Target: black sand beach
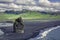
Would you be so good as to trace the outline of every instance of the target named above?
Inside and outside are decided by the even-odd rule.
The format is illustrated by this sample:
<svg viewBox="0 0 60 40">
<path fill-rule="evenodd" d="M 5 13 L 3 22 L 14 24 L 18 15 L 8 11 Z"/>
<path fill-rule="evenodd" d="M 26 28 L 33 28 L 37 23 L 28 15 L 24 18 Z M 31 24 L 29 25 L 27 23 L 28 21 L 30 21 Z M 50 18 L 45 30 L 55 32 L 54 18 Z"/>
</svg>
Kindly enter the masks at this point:
<svg viewBox="0 0 60 40">
<path fill-rule="evenodd" d="M 28 40 L 30 38 L 36 37 L 39 33 L 40 30 L 46 28 L 51 27 L 55 27 L 59 25 L 60 25 L 60 21 L 58 20 L 54 21 L 49 21 L 45 22 L 37 21 L 24 21 L 24 25 L 26 25 L 24 27 L 25 33 L 21 34 L 17 33 L 13 33 L 13 25 L 5 27 L 0 27 L 0 28 L 4 33 L 4 35 L 0 36 L 0 40 Z M 8 22 L 7 21 L 7 23 L 8 23 Z M 13 23 L 12 22 L 12 24 L 13 24 Z"/>
</svg>

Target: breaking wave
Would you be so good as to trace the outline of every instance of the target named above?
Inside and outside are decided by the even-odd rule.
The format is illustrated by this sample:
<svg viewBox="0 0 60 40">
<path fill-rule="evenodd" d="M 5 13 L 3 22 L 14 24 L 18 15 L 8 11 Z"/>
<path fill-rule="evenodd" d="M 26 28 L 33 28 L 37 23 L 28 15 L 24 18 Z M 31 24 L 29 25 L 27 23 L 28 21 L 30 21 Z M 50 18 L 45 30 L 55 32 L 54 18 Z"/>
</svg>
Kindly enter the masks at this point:
<svg viewBox="0 0 60 40">
<path fill-rule="evenodd" d="M 37 37 L 29 39 L 30 40 L 60 40 L 59 36 L 60 38 L 60 26 L 58 26 L 56 27 L 49 28 L 42 30 L 41 29 L 39 35 L 37 35 Z"/>
</svg>

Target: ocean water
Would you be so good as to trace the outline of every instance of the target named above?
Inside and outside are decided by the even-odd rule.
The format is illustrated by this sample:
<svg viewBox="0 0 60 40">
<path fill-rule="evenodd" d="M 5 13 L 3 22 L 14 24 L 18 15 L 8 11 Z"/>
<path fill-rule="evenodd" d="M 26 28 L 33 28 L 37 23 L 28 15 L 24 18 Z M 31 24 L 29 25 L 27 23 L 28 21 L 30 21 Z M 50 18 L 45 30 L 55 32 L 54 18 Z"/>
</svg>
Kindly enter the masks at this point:
<svg viewBox="0 0 60 40">
<path fill-rule="evenodd" d="M 0 23 L 0 27 L 4 27 L 13 26 L 13 23 Z"/>
<path fill-rule="evenodd" d="M 4 33 L 0 28 L 0 36 L 4 34 Z"/>
<path fill-rule="evenodd" d="M 36 36 L 38 37 L 28 39 L 31 40 L 60 40 L 60 26 L 55 27 L 49 28 L 42 30 L 41 29 L 39 35 Z"/>
</svg>

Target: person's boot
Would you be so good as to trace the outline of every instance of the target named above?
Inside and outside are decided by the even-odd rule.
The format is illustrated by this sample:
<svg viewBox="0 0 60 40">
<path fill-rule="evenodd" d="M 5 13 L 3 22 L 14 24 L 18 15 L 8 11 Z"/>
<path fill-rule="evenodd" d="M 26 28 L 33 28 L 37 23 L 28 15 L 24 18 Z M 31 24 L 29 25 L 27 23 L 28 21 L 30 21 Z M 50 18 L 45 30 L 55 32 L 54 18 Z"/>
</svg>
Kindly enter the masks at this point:
<svg viewBox="0 0 60 40">
<path fill-rule="evenodd" d="M 15 32 L 20 33 L 24 33 L 24 30 L 18 30 Z"/>
<path fill-rule="evenodd" d="M 24 30 L 21 30 L 21 33 L 24 33 Z"/>
</svg>

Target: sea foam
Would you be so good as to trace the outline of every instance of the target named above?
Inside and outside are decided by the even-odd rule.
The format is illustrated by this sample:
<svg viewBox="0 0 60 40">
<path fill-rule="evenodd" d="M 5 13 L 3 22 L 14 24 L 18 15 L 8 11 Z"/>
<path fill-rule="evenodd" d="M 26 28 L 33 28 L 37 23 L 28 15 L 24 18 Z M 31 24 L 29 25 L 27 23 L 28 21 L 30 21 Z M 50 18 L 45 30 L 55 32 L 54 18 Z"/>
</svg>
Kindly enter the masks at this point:
<svg viewBox="0 0 60 40">
<path fill-rule="evenodd" d="M 37 37 L 29 39 L 30 40 L 54 40 L 52 39 L 56 40 L 54 39 L 59 40 L 60 40 L 59 36 L 60 38 L 60 26 L 56 26 L 58 27 L 47 28 L 49 29 L 42 30 L 42 32 L 39 33 L 39 35 L 37 35 Z M 57 35 L 58 35 L 58 36 L 57 37 Z M 40 30 L 40 31 L 41 31 L 41 30 Z"/>
</svg>

